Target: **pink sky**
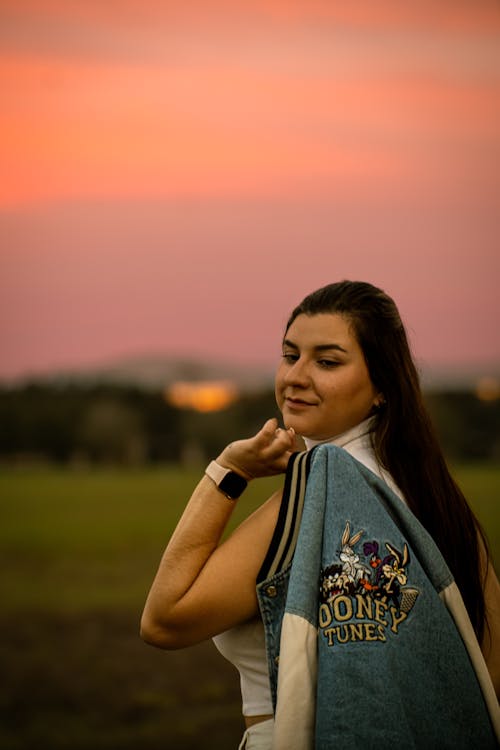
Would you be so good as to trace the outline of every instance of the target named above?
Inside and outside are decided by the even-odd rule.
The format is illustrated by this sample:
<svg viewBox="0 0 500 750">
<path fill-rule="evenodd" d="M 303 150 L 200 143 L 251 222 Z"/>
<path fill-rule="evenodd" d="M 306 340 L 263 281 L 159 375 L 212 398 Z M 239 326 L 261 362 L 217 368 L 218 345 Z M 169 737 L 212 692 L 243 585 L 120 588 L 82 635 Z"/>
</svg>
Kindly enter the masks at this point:
<svg viewBox="0 0 500 750">
<path fill-rule="evenodd" d="M 494 0 L 361 1 L 350 3 L 321 0 L 175 3 L 122 0 L 118 5 L 89 0 L 2 0 L 0 7 L 1 166 L 0 197 L 0 377 L 96 362 L 126 354 L 169 353 L 273 364 L 278 356 L 282 327 L 289 311 L 311 289 L 340 278 L 361 278 L 382 286 L 395 298 L 406 321 L 417 358 L 424 364 L 500 361 L 498 282 L 500 275 L 500 5 Z"/>
</svg>

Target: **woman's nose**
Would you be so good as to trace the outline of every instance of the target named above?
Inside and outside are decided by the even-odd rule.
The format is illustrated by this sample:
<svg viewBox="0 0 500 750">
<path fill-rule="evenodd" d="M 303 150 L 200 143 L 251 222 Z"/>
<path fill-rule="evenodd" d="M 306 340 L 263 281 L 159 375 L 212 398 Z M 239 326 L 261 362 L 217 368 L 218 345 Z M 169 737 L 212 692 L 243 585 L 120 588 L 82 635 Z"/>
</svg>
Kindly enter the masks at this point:
<svg viewBox="0 0 500 750">
<path fill-rule="evenodd" d="M 306 362 L 301 359 L 297 359 L 294 363 L 286 372 L 285 377 L 285 381 L 287 385 L 307 386 L 310 380 L 309 372 L 309 368 Z"/>
</svg>

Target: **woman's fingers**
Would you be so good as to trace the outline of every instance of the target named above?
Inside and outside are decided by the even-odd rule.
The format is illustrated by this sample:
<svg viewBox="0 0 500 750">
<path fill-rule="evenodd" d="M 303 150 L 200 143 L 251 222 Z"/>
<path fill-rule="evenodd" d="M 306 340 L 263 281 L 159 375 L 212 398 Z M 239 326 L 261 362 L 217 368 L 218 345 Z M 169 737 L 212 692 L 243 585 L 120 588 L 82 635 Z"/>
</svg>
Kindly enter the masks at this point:
<svg viewBox="0 0 500 750">
<path fill-rule="evenodd" d="M 256 457 L 261 466 L 261 470 L 265 473 L 279 473 L 286 470 L 289 458 L 295 447 L 295 433 L 292 428 L 288 429 L 278 428 L 276 420 L 270 420 L 265 424 L 260 436 L 265 438 L 265 445 L 263 441 L 260 445 Z"/>
<path fill-rule="evenodd" d="M 278 422 L 276 418 L 272 418 L 267 420 L 259 431 L 254 438 L 257 444 L 264 446 L 272 443 L 276 436 L 276 432 L 278 431 Z"/>
<path fill-rule="evenodd" d="M 278 451 L 283 450 L 288 451 L 293 450 L 295 443 L 295 431 L 291 428 L 285 429 L 281 428 L 277 428 L 275 431 L 273 443 L 271 445 L 271 449 Z"/>
<path fill-rule="evenodd" d="M 231 443 L 220 455 L 218 460 L 224 465 L 243 474 L 248 479 L 280 473 L 286 470 L 289 458 L 295 447 L 295 433 L 293 429 L 279 428 L 277 418 L 267 420 L 257 434 L 250 438 Z"/>
<path fill-rule="evenodd" d="M 285 429 L 279 427 L 278 422 L 276 418 L 271 418 L 265 422 L 260 431 L 256 435 L 254 440 L 263 446 L 268 445 L 275 447 L 282 444 L 284 445 L 289 444 L 294 441 L 295 435 L 293 428 Z"/>
</svg>

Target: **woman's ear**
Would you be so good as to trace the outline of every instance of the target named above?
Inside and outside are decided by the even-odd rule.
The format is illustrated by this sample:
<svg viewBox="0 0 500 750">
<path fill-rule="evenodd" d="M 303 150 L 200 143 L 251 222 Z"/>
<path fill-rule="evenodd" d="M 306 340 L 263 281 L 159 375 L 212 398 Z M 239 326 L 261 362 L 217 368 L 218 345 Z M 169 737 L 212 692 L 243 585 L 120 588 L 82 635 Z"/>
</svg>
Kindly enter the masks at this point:
<svg viewBox="0 0 500 750">
<path fill-rule="evenodd" d="M 376 412 L 380 411 L 385 405 L 386 403 L 385 397 L 383 393 L 379 393 L 375 398 L 373 404 L 373 411 Z"/>
</svg>

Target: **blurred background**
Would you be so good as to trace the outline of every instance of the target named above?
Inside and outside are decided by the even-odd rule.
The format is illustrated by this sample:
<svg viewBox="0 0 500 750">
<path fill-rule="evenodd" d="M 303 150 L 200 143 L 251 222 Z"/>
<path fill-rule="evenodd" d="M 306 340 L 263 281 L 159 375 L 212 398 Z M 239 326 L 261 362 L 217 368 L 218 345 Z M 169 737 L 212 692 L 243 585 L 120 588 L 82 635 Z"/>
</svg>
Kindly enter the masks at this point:
<svg viewBox="0 0 500 750">
<path fill-rule="evenodd" d="M 311 290 L 341 278 L 362 279 L 382 287 L 395 299 L 405 320 L 433 418 L 455 475 L 488 532 L 497 567 L 500 560 L 500 339 L 498 332 L 500 149 L 500 5 L 497 0 L 354 1 L 316 0 L 191 1 L 0 0 L 0 166 L 0 517 L 2 669 L 0 745 L 11 750 L 34 748 L 195 748 L 209 735 L 218 748 L 236 748 L 242 728 L 237 674 L 208 644 L 168 655 L 140 643 L 138 625 L 144 600 L 164 545 L 202 468 L 228 441 L 251 433 L 276 412 L 271 386 L 284 326 L 290 310 Z M 236 514 L 233 526 L 280 482 L 253 484 Z"/>
</svg>

